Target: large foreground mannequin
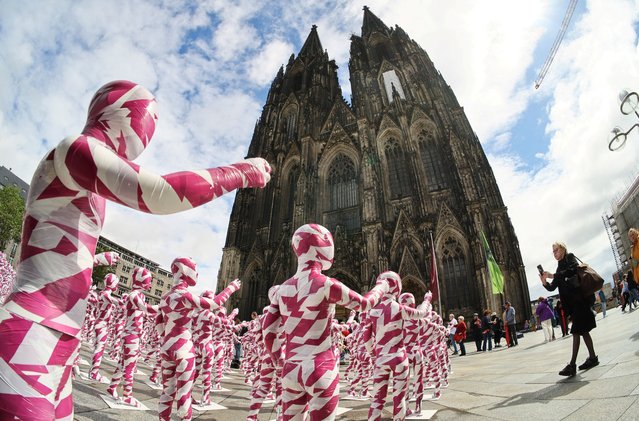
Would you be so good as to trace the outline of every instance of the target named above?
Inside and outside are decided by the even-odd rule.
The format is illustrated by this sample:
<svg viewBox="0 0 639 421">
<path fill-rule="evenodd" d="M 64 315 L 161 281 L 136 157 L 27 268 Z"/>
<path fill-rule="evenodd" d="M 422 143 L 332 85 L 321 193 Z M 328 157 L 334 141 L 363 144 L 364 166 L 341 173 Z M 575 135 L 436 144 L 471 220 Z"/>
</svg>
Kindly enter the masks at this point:
<svg viewBox="0 0 639 421">
<path fill-rule="evenodd" d="M 282 400 L 283 420 L 302 420 L 307 407 L 310 421 L 333 420 L 339 399 L 338 372 L 339 361 L 332 347 L 331 326 L 336 304 L 355 310 L 365 311 L 376 305 L 388 288 L 385 280 L 380 281 L 373 289 L 363 296 L 351 290 L 337 280 L 321 274 L 332 266 L 334 254 L 334 242 L 331 234 L 325 227 L 315 224 L 307 224 L 297 229 L 292 238 L 292 246 L 298 260 L 298 268 L 294 276 L 283 283 L 271 299 L 271 303 L 262 324 L 265 345 L 275 364 L 282 358 L 283 362 L 282 384 L 283 392 Z M 281 320 L 284 332 L 283 355 L 275 344 Z"/>
<path fill-rule="evenodd" d="M 127 81 L 116 81 L 103 86 L 94 96 L 89 107 L 87 123 L 81 135 L 67 137 L 44 157 L 35 171 L 28 195 L 23 226 L 20 259 L 15 287 L 0 312 L 0 419 L 10 419 L 14 416 L 24 420 L 72 420 L 73 414 L 70 375 L 85 315 L 95 249 L 104 222 L 106 199 L 131 208 L 153 214 L 165 214 L 184 211 L 208 202 L 225 193 L 241 187 L 262 187 L 268 182 L 270 169 L 266 161 L 256 158 L 226 167 L 161 175 L 155 174 L 131 162 L 146 148 L 154 132 L 157 118 L 155 97 L 143 87 Z"/>
</svg>

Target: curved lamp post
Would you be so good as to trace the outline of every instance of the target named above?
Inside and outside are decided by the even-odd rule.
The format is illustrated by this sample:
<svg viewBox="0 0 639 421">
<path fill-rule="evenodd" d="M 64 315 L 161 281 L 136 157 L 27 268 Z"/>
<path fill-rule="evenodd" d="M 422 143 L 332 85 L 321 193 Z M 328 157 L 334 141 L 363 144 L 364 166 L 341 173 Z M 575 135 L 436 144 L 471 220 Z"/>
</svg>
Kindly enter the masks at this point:
<svg viewBox="0 0 639 421">
<path fill-rule="evenodd" d="M 637 111 L 639 108 L 639 95 L 635 92 L 629 92 L 625 90 L 622 90 L 619 95 L 620 105 L 621 114 L 628 115 L 633 111 L 639 120 L 639 112 Z M 639 127 L 639 123 L 635 123 L 631 128 L 624 132 L 620 127 L 615 127 L 611 132 L 608 139 L 609 143 L 609 150 L 614 151 L 618 150 L 625 145 L 628 135 L 634 128 Z"/>
</svg>

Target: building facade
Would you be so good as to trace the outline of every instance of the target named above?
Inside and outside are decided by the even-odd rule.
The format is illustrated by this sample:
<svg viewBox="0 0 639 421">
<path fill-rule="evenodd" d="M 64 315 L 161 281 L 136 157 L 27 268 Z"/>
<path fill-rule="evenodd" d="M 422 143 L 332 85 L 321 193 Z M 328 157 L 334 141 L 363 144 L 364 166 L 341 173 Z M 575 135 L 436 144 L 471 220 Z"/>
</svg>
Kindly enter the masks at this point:
<svg viewBox="0 0 639 421">
<path fill-rule="evenodd" d="M 639 174 L 624 193 L 612 204 L 610 213 L 602 216 L 603 222 L 610 240 L 611 246 L 617 269 L 617 272 L 613 276 L 616 280 L 620 280 L 625 272 L 631 269 L 630 263 L 632 246 L 627 235 L 629 229 L 634 227 L 639 229 Z"/>
<path fill-rule="evenodd" d="M 218 290 L 237 277 L 243 281 L 242 291 L 228 305 L 240 307 L 240 317 L 246 319 L 252 310 L 259 311 L 266 305 L 269 286 L 283 282 L 295 273 L 296 263 L 289 241 L 296 228 L 312 221 L 328 227 L 335 237 L 335 265 L 327 273 L 360 293 L 369 290 L 380 272 L 391 269 L 402 275 L 404 291 L 412 292 L 419 302 L 430 288 L 431 233 L 434 240 L 443 311 L 469 315 L 485 308 L 496 309 L 507 299 L 518 309 L 520 321 L 530 318 L 529 294 L 518 242 L 491 168 L 481 146 L 453 92 L 426 53 L 401 27 L 390 28 L 365 7 L 361 35 L 351 36 L 349 69 L 353 100 L 350 104 L 343 98 L 337 75 L 337 66 L 322 47 L 315 25 L 296 58 L 293 54 L 273 79 L 260 119 L 256 125 L 247 156 L 263 156 L 274 168 L 272 179 L 265 189 L 238 190 L 232 212 L 218 280 Z M 480 235 L 483 230 L 505 277 L 505 296 L 493 295 Z"/>
<path fill-rule="evenodd" d="M 97 249 L 108 251 L 114 251 L 120 254 L 120 259 L 115 267 L 113 272 L 119 279 L 118 290 L 113 294 L 119 297 L 132 290 L 132 275 L 135 267 L 145 267 L 151 272 L 152 278 L 151 288 L 144 293 L 148 302 L 153 305 L 159 304 L 161 297 L 173 286 L 173 278 L 170 271 L 160 268 L 158 264 L 101 236 L 99 237 Z M 100 290 L 104 288 L 104 282 L 100 280 L 97 285 Z"/>
<path fill-rule="evenodd" d="M 7 169 L 6 167 L 0 165 L 0 189 L 7 187 L 13 186 L 18 188 L 21 196 L 26 202 L 29 185 L 23 180 L 16 175 L 11 171 L 11 168 Z"/>
</svg>

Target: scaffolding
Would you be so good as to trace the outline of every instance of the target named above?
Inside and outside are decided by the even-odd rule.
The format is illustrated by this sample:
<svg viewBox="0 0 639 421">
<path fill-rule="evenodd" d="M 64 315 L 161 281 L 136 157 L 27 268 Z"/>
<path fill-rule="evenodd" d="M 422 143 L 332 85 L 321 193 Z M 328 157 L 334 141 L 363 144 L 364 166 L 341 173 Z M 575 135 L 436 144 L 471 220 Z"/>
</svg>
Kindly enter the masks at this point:
<svg viewBox="0 0 639 421">
<path fill-rule="evenodd" d="M 602 220 L 608 236 L 611 248 L 615 261 L 615 263 L 619 277 L 622 273 L 622 271 L 628 264 L 627 258 L 621 238 L 621 234 L 618 228 L 614 215 L 609 215 L 605 213 L 602 216 Z"/>
</svg>

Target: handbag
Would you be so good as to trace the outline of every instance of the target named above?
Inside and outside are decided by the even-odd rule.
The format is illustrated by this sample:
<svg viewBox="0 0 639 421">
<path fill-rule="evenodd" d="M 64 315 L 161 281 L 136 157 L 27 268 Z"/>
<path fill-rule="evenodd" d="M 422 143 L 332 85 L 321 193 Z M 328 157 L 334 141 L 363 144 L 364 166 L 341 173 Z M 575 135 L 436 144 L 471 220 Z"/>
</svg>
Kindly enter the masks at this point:
<svg viewBox="0 0 639 421">
<path fill-rule="evenodd" d="M 566 281 L 571 290 L 575 291 L 580 290 L 581 290 L 581 285 L 578 274 L 576 274 L 566 279 Z"/>
<path fill-rule="evenodd" d="M 604 281 L 602 277 L 591 267 L 586 263 L 585 263 L 578 258 L 577 259 L 580 263 L 576 268 L 579 285 L 583 296 L 588 296 L 593 294 L 599 290 L 603 287 Z"/>
</svg>

